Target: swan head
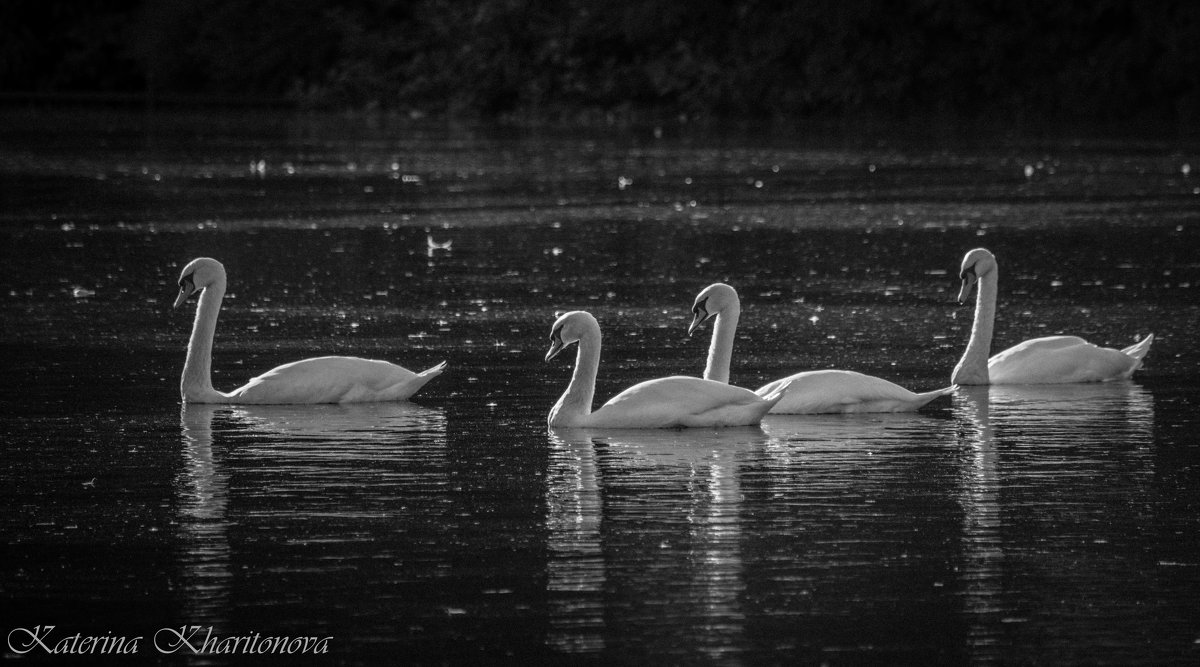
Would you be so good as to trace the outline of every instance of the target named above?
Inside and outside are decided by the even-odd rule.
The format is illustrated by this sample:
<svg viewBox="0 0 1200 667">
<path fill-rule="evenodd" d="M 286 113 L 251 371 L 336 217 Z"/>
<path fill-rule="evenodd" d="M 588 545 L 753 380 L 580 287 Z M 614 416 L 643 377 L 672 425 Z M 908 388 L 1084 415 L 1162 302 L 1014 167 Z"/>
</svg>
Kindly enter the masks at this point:
<svg viewBox="0 0 1200 667">
<path fill-rule="evenodd" d="M 560 316 L 554 323 L 550 337 L 551 345 L 545 357 L 545 361 L 550 361 L 564 348 L 599 330 L 599 325 L 596 319 L 590 314 L 584 311 L 571 311 Z"/>
<path fill-rule="evenodd" d="M 201 257 L 191 261 L 182 269 L 178 283 L 179 291 L 173 306 L 177 309 L 192 294 L 215 284 L 224 283 L 225 279 L 225 271 L 223 265 L 215 259 Z"/>
<path fill-rule="evenodd" d="M 724 312 L 729 308 L 739 305 L 739 298 L 735 289 L 725 283 L 715 283 L 702 290 L 697 296 L 692 307 L 693 319 L 687 332 L 690 335 L 706 321 Z"/>
<path fill-rule="evenodd" d="M 962 261 L 960 272 L 960 277 L 962 284 L 958 298 L 959 303 L 966 302 L 976 284 L 981 278 L 995 270 L 997 266 L 994 255 L 989 251 L 983 248 L 977 248 L 967 252 Z"/>
</svg>

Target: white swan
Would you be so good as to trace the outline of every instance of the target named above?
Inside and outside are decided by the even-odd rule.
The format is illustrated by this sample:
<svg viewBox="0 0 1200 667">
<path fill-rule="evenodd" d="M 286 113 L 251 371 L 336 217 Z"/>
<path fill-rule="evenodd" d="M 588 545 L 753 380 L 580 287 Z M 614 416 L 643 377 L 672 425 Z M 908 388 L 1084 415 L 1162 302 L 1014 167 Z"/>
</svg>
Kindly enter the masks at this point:
<svg viewBox="0 0 1200 667">
<path fill-rule="evenodd" d="M 966 301 L 975 285 L 979 286 L 974 320 L 968 347 L 952 373 L 952 383 L 968 385 L 1078 383 L 1128 378 L 1140 366 L 1154 339 L 1151 333 L 1141 341 L 1122 350 L 1100 347 L 1075 336 L 1052 336 L 1027 340 L 988 358 L 992 340 L 997 298 L 998 269 L 995 257 L 985 248 L 970 250 L 963 258 L 960 274 L 962 285 L 958 299 L 961 304 Z"/>
<path fill-rule="evenodd" d="M 889 412 L 915 411 L 936 398 L 952 392 L 954 386 L 918 394 L 889 381 L 853 371 L 837 370 L 820 370 L 802 372 L 771 382 L 754 392 L 762 396 L 769 395 L 785 384 L 790 385 L 785 397 L 769 411 L 773 414 L 799 414 Z M 707 287 L 698 294 L 692 308 L 694 317 L 689 329 L 689 335 L 708 319 L 716 317 L 704 378 L 728 384 L 734 336 L 740 312 L 740 301 L 735 289 L 725 283 L 717 283 Z"/>
<path fill-rule="evenodd" d="M 787 386 L 781 386 L 773 393 L 761 396 L 748 390 L 713 381 L 690 377 L 677 376 L 648 380 L 625 390 L 611 399 L 595 412 L 591 410 L 600 357 L 601 339 L 599 324 L 591 314 L 583 311 L 571 311 L 559 317 L 552 327 L 551 346 L 545 357 L 548 362 L 568 345 L 578 342 L 576 364 L 569 386 L 548 414 L 548 426 L 572 428 L 660 428 L 758 425 L 765 414 L 783 397 Z"/>
<path fill-rule="evenodd" d="M 227 393 L 214 390 L 211 381 L 211 355 L 216 323 L 226 288 L 226 274 L 223 266 L 212 258 L 197 258 L 185 266 L 179 280 L 180 290 L 173 307 L 178 308 L 193 293 L 201 291 L 181 380 L 181 397 L 187 403 L 263 404 L 300 404 L 398 401 L 407 399 L 445 368 L 445 361 L 418 374 L 388 362 L 351 357 L 331 356 L 306 359 L 282 365 L 252 379 L 244 386 Z"/>
</svg>

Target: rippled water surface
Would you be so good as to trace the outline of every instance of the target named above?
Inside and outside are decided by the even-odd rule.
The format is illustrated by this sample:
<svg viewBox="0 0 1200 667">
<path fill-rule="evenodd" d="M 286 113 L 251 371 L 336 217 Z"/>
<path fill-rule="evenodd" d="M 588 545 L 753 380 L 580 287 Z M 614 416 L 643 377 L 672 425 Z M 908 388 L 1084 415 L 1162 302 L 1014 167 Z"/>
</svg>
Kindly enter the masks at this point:
<svg viewBox="0 0 1200 667">
<path fill-rule="evenodd" d="M 1194 602 L 1200 598 L 1200 356 L 1191 340 L 1200 324 L 1200 150 L 1192 139 L 954 132 L 903 134 L 687 127 L 505 128 L 282 116 L 7 112 L 0 137 L 3 450 L 1 586 L 5 632 L 48 624 L 61 636 L 147 636 L 138 653 L 161 659 L 148 639 L 158 628 L 197 625 L 221 635 L 324 636 L 336 662 L 476 663 L 507 660 L 703 663 L 1193 663 L 1200 655 Z M 708 330 L 687 337 L 694 294 L 715 280 L 734 284 L 743 298 L 732 381 L 753 387 L 799 370 L 838 367 L 879 375 L 918 391 L 945 386 L 967 339 L 973 308 L 955 304 L 959 259 L 975 246 L 988 246 L 1001 262 L 995 350 L 1031 337 L 1066 332 L 1120 348 L 1154 331 L 1149 361 L 1131 382 L 1053 387 L 962 388 L 916 415 L 769 416 L 759 428 L 669 431 L 546 430 L 545 415 L 570 378 L 571 354 L 543 362 L 555 312 L 587 308 L 605 331 L 597 400 L 645 378 L 703 372 Z M 230 279 L 214 347 L 214 386 L 227 390 L 280 363 L 327 353 L 384 358 L 418 371 L 446 359 L 449 368 L 408 403 L 343 406 L 181 406 L 177 387 L 194 306 L 171 310 L 180 268 L 197 255 L 221 259 Z"/>
</svg>

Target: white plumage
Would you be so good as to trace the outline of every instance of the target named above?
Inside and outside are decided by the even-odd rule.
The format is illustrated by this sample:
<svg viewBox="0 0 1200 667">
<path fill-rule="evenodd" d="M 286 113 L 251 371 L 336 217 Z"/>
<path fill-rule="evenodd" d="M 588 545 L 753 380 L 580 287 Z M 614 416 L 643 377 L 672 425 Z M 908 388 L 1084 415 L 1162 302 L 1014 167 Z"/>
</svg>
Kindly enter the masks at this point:
<svg viewBox="0 0 1200 667">
<path fill-rule="evenodd" d="M 805 414 L 915 411 L 937 397 L 953 392 L 954 386 L 923 393 L 915 393 L 885 379 L 845 370 L 818 370 L 802 372 L 771 382 L 758 389 L 755 393 L 763 396 L 772 394 L 782 386 L 788 385 L 786 396 L 771 409 L 771 414 Z M 688 333 L 695 331 L 708 318 L 716 318 L 704 378 L 728 383 L 734 336 L 740 312 L 740 299 L 732 286 L 717 282 L 698 293 L 692 309 L 694 317 Z"/>
<path fill-rule="evenodd" d="M 226 274 L 223 266 L 212 258 L 198 258 L 189 263 L 181 273 L 175 307 L 179 307 L 192 293 L 201 292 L 181 380 L 181 396 L 187 403 L 271 404 L 302 404 L 398 401 L 407 399 L 445 368 L 445 361 L 419 374 L 388 362 L 354 357 L 328 356 L 306 359 L 282 365 L 253 378 L 244 386 L 227 393 L 215 390 L 211 383 L 211 355 L 216 322 L 226 288 Z"/>
<path fill-rule="evenodd" d="M 986 249 L 979 248 L 967 252 L 962 262 L 960 276 L 963 281 L 958 300 L 964 303 L 978 284 L 975 318 L 966 350 L 953 371 L 952 381 L 957 384 L 985 385 L 990 384 L 1040 384 L 1093 382 L 1128 378 L 1140 367 L 1155 337 L 1151 333 L 1136 344 L 1123 349 L 1103 348 L 1075 336 L 1052 336 L 1027 340 L 988 358 L 993 335 L 998 285 L 998 266 L 994 256 Z"/>
<path fill-rule="evenodd" d="M 786 387 L 780 387 L 775 393 L 762 396 L 748 390 L 709 380 L 678 376 L 648 380 L 624 390 L 593 413 L 591 409 L 599 363 L 601 341 L 599 324 L 592 315 L 583 311 L 572 311 L 559 317 L 552 328 L 551 347 L 546 356 L 547 362 L 568 345 L 578 342 L 576 365 L 570 384 L 548 415 L 548 426 L 574 428 L 656 428 L 734 426 L 755 425 L 783 397 Z"/>
</svg>

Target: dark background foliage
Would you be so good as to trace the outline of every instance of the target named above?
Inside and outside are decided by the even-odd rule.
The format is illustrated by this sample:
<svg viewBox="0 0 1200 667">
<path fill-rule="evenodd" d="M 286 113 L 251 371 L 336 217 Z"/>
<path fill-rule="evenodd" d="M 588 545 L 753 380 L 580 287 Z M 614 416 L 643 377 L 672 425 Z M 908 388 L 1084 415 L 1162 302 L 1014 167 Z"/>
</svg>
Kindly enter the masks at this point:
<svg viewBox="0 0 1200 667">
<path fill-rule="evenodd" d="M 1200 115 L 1200 3 L 1190 0 L 914 0 L 906 3 L 863 0 L 686 0 L 356 0 L 10 0 L 0 4 L 0 87 L 10 98 L 73 93 L 134 95 L 162 101 L 194 96 L 229 101 L 280 101 L 304 107 L 477 115 L 642 111 L 692 115 L 805 116 L 865 115 L 896 119 L 936 113 L 985 118 L 1035 116 L 1051 119 L 1195 118 Z"/>
</svg>

